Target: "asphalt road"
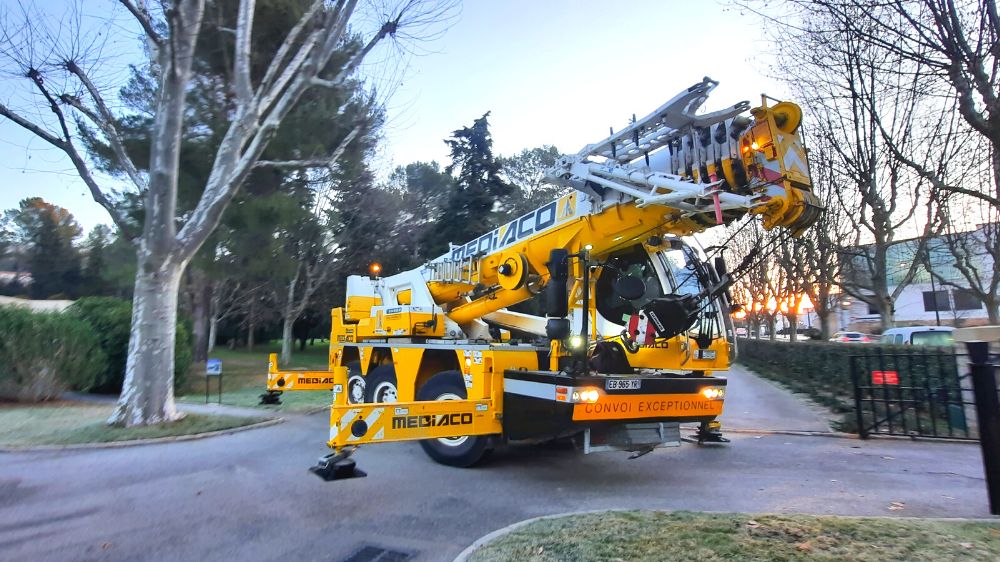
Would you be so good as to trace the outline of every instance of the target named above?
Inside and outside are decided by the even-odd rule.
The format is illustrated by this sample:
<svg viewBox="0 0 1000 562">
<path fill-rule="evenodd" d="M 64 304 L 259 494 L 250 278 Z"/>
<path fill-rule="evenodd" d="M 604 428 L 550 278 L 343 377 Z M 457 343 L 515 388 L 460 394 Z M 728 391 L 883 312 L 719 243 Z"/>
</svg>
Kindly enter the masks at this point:
<svg viewBox="0 0 1000 562">
<path fill-rule="evenodd" d="M 440 466 L 427 459 L 416 444 L 394 444 L 362 449 L 355 458 L 369 477 L 326 483 L 306 471 L 324 451 L 325 414 L 292 418 L 276 426 L 202 440 L 125 448 L 0 454 L 0 560 L 341 560 L 366 544 L 412 553 L 416 560 L 449 560 L 480 536 L 508 524 L 538 515 L 604 508 L 643 508 L 717 511 L 956 517 L 988 517 L 979 449 L 977 445 L 889 440 L 863 442 L 851 439 L 734 433 L 728 446 L 699 447 L 692 445 L 658 451 L 632 461 L 614 452 L 585 456 L 565 445 L 522 447 L 499 452 L 483 467 L 463 470 Z M 889 510 L 898 501 L 904 509 Z"/>
</svg>

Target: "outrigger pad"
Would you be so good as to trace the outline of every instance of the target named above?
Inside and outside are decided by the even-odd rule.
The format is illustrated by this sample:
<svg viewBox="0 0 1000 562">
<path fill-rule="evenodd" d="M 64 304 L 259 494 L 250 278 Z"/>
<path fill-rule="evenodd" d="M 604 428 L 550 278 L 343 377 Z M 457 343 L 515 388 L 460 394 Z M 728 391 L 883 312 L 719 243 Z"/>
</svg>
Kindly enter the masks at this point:
<svg viewBox="0 0 1000 562">
<path fill-rule="evenodd" d="M 280 397 L 282 393 L 281 391 L 274 391 L 268 390 L 266 393 L 259 395 L 260 399 L 260 405 L 277 405 L 281 404 Z"/>
<path fill-rule="evenodd" d="M 317 475 L 325 481 L 341 480 L 352 478 L 365 477 L 368 475 L 363 471 L 356 468 L 356 463 L 353 459 L 345 458 L 340 455 L 332 454 L 320 459 L 316 466 L 310 468 L 309 471 Z"/>
<path fill-rule="evenodd" d="M 702 445 L 708 443 L 714 443 L 721 444 L 731 442 L 728 438 L 723 437 L 721 430 L 721 425 L 717 422 L 704 422 L 700 425 L 696 436 L 697 438 L 697 444 Z"/>
</svg>

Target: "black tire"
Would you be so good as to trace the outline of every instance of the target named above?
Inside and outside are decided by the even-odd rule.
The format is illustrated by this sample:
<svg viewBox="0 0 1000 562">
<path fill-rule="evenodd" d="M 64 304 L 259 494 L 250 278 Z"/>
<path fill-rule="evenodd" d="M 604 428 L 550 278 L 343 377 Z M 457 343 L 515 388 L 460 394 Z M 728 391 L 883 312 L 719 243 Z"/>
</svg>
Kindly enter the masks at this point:
<svg viewBox="0 0 1000 562">
<path fill-rule="evenodd" d="M 363 403 L 366 399 L 366 380 L 361 371 L 360 362 L 353 361 L 346 364 L 348 371 L 347 400 L 349 404 Z"/>
<path fill-rule="evenodd" d="M 471 467 L 485 459 L 492 452 L 490 436 L 457 436 L 453 438 L 429 439 L 421 440 L 420 444 L 427 455 L 440 464 L 458 467 Z M 465 399 L 467 395 L 462 375 L 457 371 L 445 371 L 432 376 L 417 393 L 417 401 L 432 401 L 444 399 Z"/>
<path fill-rule="evenodd" d="M 371 369 L 366 377 L 365 396 L 365 403 L 389 403 L 398 401 L 398 387 L 394 368 L 390 365 L 384 365 Z M 387 386 L 391 386 L 391 394 L 394 398 L 387 400 Z"/>
</svg>

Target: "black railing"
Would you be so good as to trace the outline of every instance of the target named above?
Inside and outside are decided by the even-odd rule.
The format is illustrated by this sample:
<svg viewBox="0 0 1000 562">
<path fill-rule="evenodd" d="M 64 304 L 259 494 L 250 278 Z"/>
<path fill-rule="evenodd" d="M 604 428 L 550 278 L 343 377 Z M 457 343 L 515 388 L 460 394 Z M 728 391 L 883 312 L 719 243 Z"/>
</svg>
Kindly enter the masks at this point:
<svg viewBox="0 0 1000 562">
<path fill-rule="evenodd" d="M 968 356 L 951 351 L 929 349 L 923 352 L 899 354 L 888 354 L 880 350 L 870 353 L 851 356 L 851 376 L 854 388 L 855 414 L 859 434 L 863 439 L 873 435 L 891 435 L 969 440 L 979 440 L 978 429 L 975 422 L 974 403 L 971 380 L 967 370 Z"/>
</svg>

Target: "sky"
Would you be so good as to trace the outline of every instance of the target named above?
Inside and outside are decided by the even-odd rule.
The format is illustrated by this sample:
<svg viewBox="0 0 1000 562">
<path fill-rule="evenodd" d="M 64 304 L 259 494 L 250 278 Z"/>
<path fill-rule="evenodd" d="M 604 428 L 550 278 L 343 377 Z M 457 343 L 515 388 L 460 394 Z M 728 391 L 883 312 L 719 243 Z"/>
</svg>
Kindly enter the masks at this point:
<svg viewBox="0 0 1000 562">
<path fill-rule="evenodd" d="M 645 115 L 706 75 L 721 82 L 703 107 L 707 112 L 747 100 L 758 105 L 762 92 L 781 99 L 786 91 L 778 81 L 767 78 L 769 57 L 759 18 L 712 0 L 620 0 L 615 2 L 583 0 L 467 0 L 453 24 L 437 39 L 414 46 L 421 53 L 406 60 L 381 55 L 363 69 L 393 95 L 388 99 L 385 138 L 372 165 L 382 174 L 410 161 L 447 161 L 446 137 L 489 111 L 495 154 L 507 155 L 549 143 L 569 154 L 625 126 L 632 114 Z M 70 210 L 86 230 L 111 220 L 92 199 L 65 156 L 0 117 L 0 209 L 14 208 L 23 197 L 38 196 Z M 138 52 L 134 36 L 119 26 L 112 47 L 117 52 Z M 3 76 L 0 99 L 6 101 L 18 85 Z M 100 179 L 108 185 L 116 185 L 111 178 Z"/>
</svg>

